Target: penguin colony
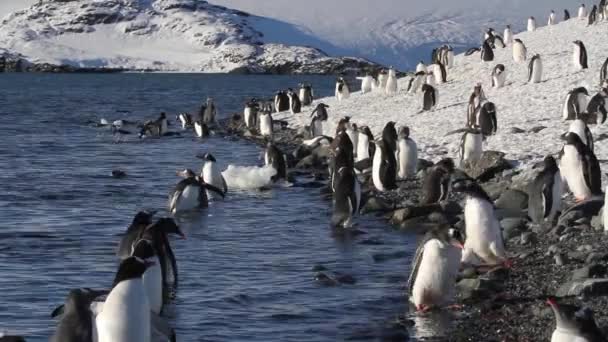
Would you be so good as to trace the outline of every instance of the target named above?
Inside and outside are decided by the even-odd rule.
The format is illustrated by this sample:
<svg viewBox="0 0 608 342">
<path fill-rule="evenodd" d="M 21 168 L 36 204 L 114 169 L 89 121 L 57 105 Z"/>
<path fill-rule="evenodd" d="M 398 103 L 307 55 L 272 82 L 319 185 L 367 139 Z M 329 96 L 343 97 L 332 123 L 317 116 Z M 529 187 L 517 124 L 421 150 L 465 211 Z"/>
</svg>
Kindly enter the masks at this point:
<svg viewBox="0 0 608 342">
<path fill-rule="evenodd" d="M 493 202 L 478 180 L 467 176 L 460 171 L 481 161 L 484 146 L 499 130 L 500 106 L 488 100 L 481 84 L 475 84 L 468 99 L 456 164 L 452 158 L 444 158 L 431 167 L 424 177 L 420 196 L 422 205 L 437 205 L 456 195 L 464 198 L 463 212 L 465 225 L 462 230 L 445 223 L 438 225 L 424 235 L 416 251 L 407 287 L 409 300 L 418 313 L 455 307 L 455 280 L 463 266 L 474 266 L 479 272 L 512 266 Z M 367 198 L 396 190 L 419 172 L 418 146 L 411 136 L 411 126 L 388 121 L 376 139 L 368 126 L 356 123 L 349 117 L 341 117 L 333 135 L 327 136 L 330 106 L 315 102 L 312 85 L 302 84 L 298 90 L 279 91 L 268 101 L 253 99 L 245 102 L 242 121 L 247 130 L 267 140 L 263 160 L 276 171 L 272 181 L 289 179 L 287 156 L 273 141 L 273 133 L 276 129 L 272 114 L 287 112 L 291 115 L 304 115 L 304 107 L 312 106 L 306 131 L 309 138 L 301 146 L 309 151 L 323 145 L 329 149 L 329 190 L 332 196 L 332 225 L 341 229 L 351 229 L 364 201 L 364 188 L 371 188 Z M 172 292 L 178 285 L 177 261 L 170 244 L 169 235 L 185 237 L 173 219 L 168 217 L 154 219 L 155 213 L 143 211 L 136 214 L 119 243 L 117 254 L 119 265 L 110 287 L 104 290 L 78 289 L 70 291 L 64 304 L 57 307 L 52 316 L 58 318 L 58 325 L 51 341 L 149 342 L 160 336 L 162 340 L 175 341 L 176 335 L 163 319 L 164 308 L 172 301 Z M 588 125 L 602 125 L 607 119 L 606 104 L 608 91 L 606 58 L 600 69 L 600 87 L 592 97 L 586 87 L 569 88 L 562 107 L 562 120 L 571 122 L 559 154 L 545 156 L 540 171 L 530 183 L 529 217 L 536 225 L 553 225 L 562 209 L 562 199 L 568 188 L 578 203 L 607 196 L 602 190 L 600 163 L 594 153 L 593 135 Z M 360 78 L 362 94 L 382 92 L 384 96 L 400 96 L 403 92 L 420 98 L 420 115 L 432 115 L 439 102 L 438 88 L 449 80 L 447 71 L 455 66 L 452 46 L 444 45 L 433 51 L 430 66 L 420 62 L 406 89 L 400 89 L 394 68 Z M 224 199 L 229 190 L 212 154 L 199 156 L 203 164 L 199 175 L 189 168 L 176 173 L 182 179 L 170 194 L 167 210 L 174 215 L 207 207 L 209 201 Z M 546 300 L 556 317 L 556 328 L 551 341 L 604 341 L 589 309 L 562 304 L 552 297 Z M 492 28 L 488 30 L 480 48 L 469 49 L 465 55 L 481 54 L 481 63 L 493 62 L 496 50 L 511 47 L 515 63 L 527 62 L 529 55 L 523 41 L 514 38 L 509 25 L 501 38 Z M 183 112 L 175 116 L 183 130 L 191 129 L 198 138 L 205 138 L 219 128 L 215 103 L 210 97 L 201 107 L 197 117 Z M 167 114 L 161 113 L 159 117 L 138 126 L 140 138 L 170 136 Z M 575 72 L 587 70 L 589 66 L 586 48 L 581 40 L 572 41 L 572 62 Z M 543 83 L 542 55 L 534 54 L 529 58 L 525 83 Z M 589 13 L 581 5 L 577 14 L 591 25 L 606 19 L 607 7 L 604 1 Z M 496 64 L 488 76 L 493 88 L 504 88 L 509 75 L 503 64 Z M 335 83 L 335 97 L 340 102 L 350 100 L 351 88 L 345 78 L 341 77 Z M 124 128 L 126 122 L 115 122 L 111 124 L 114 134 L 130 134 Z M 537 30 L 535 17 L 529 17 L 527 31 Z M 548 20 L 548 25 L 555 25 L 557 20 L 552 10 Z M 571 16 L 565 11 L 564 21 Z"/>
</svg>

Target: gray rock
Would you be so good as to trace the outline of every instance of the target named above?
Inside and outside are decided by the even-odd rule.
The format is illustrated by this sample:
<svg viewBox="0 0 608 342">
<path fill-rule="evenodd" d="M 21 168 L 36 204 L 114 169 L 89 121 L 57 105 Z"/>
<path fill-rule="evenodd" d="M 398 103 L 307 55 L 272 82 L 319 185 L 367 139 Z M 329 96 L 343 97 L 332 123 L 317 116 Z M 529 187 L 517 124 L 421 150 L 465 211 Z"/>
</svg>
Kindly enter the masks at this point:
<svg viewBox="0 0 608 342">
<path fill-rule="evenodd" d="M 557 225 L 559 226 L 555 226 L 551 231 L 551 234 L 555 236 L 560 236 L 565 233 L 564 232 L 566 228 L 566 227 L 562 225 Z"/>
<path fill-rule="evenodd" d="M 599 296 L 608 295 L 608 279 L 603 278 L 601 279 L 590 279 L 570 281 L 564 284 L 557 290 L 556 295 L 557 297 L 580 296 Z"/>
<path fill-rule="evenodd" d="M 445 214 L 450 217 L 454 217 L 458 215 L 463 213 L 463 209 L 457 202 L 453 201 L 446 201 L 441 203 L 440 204 L 442 209 Z"/>
<path fill-rule="evenodd" d="M 521 234 L 520 241 L 521 245 L 534 245 L 538 243 L 538 239 L 535 233 L 531 232 L 525 232 Z"/>
<path fill-rule="evenodd" d="M 492 200 L 497 200 L 500 196 L 500 195 L 506 191 L 509 185 L 509 183 L 507 182 L 488 182 L 490 183 L 483 184 L 482 187 L 484 190 Z"/>
<path fill-rule="evenodd" d="M 574 251 L 567 253 L 568 258 L 571 259 L 583 261 L 587 259 L 588 253 L 584 252 Z"/>
<path fill-rule="evenodd" d="M 491 292 L 498 288 L 498 284 L 495 282 L 487 279 L 481 278 L 472 278 L 468 279 L 462 279 L 456 284 L 456 288 L 459 295 L 463 299 L 469 299 L 475 297 L 481 298 L 487 296 Z"/>
<path fill-rule="evenodd" d="M 598 278 L 606 276 L 607 269 L 605 265 L 597 264 L 592 264 L 594 265 L 589 265 L 579 269 L 572 272 L 571 281 L 582 280 L 590 278 Z"/>
<path fill-rule="evenodd" d="M 477 270 L 473 267 L 465 267 L 461 272 L 460 274 L 461 278 L 476 278 L 478 274 L 477 275 Z"/>
<path fill-rule="evenodd" d="M 473 165 L 469 163 L 465 163 L 464 170 L 469 176 L 481 182 L 485 182 L 491 179 L 496 175 L 506 170 L 514 168 L 504 157 L 504 153 L 496 151 L 484 151 L 480 160 Z"/>
<path fill-rule="evenodd" d="M 518 190 L 509 189 L 504 191 L 496 201 L 495 204 L 497 208 L 515 210 L 522 210 L 528 208 L 528 194 L 522 191 Z"/>
<path fill-rule="evenodd" d="M 520 210 L 515 210 L 496 208 L 495 213 L 496 217 L 500 220 L 507 218 L 526 218 L 528 214 L 524 211 Z"/>
<path fill-rule="evenodd" d="M 561 251 L 560 250 L 559 246 L 554 244 L 548 247 L 547 252 L 545 255 L 549 256 L 552 255 L 557 254 Z"/>
<path fill-rule="evenodd" d="M 314 155 L 310 155 L 303 158 L 296 164 L 295 168 L 298 169 L 310 169 L 315 168 L 315 165 L 317 165 L 317 160 L 318 160 Z"/>
<path fill-rule="evenodd" d="M 561 266 L 565 265 L 566 263 L 566 259 L 564 255 L 560 254 L 556 254 L 555 256 L 554 254 L 554 260 L 556 265 Z"/>
<path fill-rule="evenodd" d="M 506 218 L 502 220 L 501 219 L 500 224 L 503 230 L 502 232 L 504 240 L 508 240 L 514 237 L 519 235 L 526 227 L 526 223 L 523 219 L 515 218 Z"/>
<path fill-rule="evenodd" d="M 438 224 L 447 224 L 448 222 L 448 220 L 446 216 L 441 212 L 434 212 L 430 214 L 429 214 L 427 218 L 429 221 Z"/>
<path fill-rule="evenodd" d="M 586 264 L 590 264 L 602 261 L 604 261 L 604 262 L 608 260 L 608 253 L 594 252 L 593 252 L 588 255 L 586 260 Z"/>
<path fill-rule="evenodd" d="M 372 197 L 368 199 L 368 200 L 364 205 L 361 210 L 361 213 L 364 214 L 374 212 L 387 212 L 393 209 L 393 205 L 391 204 L 385 200 L 378 197 Z"/>
<path fill-rule="evenodd" d="M 594 249 L 593 248 L 591 245 L 585 244 L 587 245 L 582 245 L 578 247 L 577 246 L 577 251 L 582 252 L 590 252 Z"/>
<path fill-rule="evenodd" d="M 593 229 L 597 231 L 602 231 L 604 230 L 603 217 L 603 210 L 604 209 L 600 210 L 599 214 L 592 217 L 590 224 Z"/>
</svg>

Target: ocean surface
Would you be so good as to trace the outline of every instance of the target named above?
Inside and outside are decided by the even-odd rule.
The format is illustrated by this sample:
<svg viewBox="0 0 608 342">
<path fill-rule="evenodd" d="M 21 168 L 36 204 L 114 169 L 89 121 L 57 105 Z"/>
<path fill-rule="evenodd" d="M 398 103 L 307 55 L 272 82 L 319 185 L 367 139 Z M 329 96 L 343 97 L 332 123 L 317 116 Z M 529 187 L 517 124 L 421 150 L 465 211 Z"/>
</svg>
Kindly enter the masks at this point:
<svg viewBox="0 0 608 342">
<path fill-rule="evenodd" d="M 138 210 L 159 209 L 158 217 L 169 214 L 165 211 L 169 191 L 179 181 L 174 172 L 187 167 L 198 172 L 202 165 L 196 154 L 212 152 L 223 169 L 230 164 L 242 166 L 261 165 L 260 148 L 248 142 L 216 136 L 202 141 L 186 130 L 179 137 L 139 140 L 135 134 L 118 140 L 108 128 L 93 125 L 101 119 L 154 120 L 164 110 L 172 120 L 177 112 L 194 111 L 207 96 L 215 97 L 221 116 L 241 111 L 247 97 L 268 98 L 276 91 L 307 81 L 314 85 L 316 96 L 329 96 L 334 90 L 334 77 L 241 76 L 165 74 L 63 75 L 3 74 L 0 78 L 0 137 L 0 210 L 2 221 L 0 232 L 0 331 L 22 334 L 30 341 L 48 341 L 58 323 L 49 316 L 72 288 L 87 287 L 101 289 L 110 287 L 118 264 L 115 253 L 120 237 Z M 178 220 L 188 239 L 172 241 L 180 273 L 180 285 L 175 302 L 168 309 L 168 318 L 180 341 L 301 341 L 378 340 L 393 322 L 408 311 L 405 286 L 415 245 L 415 237 L 394 231 L 381 217 L 359 217 L 357 228 L 367 233 L 350 239 L 334 235 L 329 225 L 331 203 L 321 198 L 319 189 L 277 187 L 269 191 L 231 191 L 225 201 L 212 203 L 206 211 Z M 356 278 L 356 284 L 325 287 L 314 280 L 316 264 L 325 266 L 329 275 L 346 274 Z M 113 169 L 125 170 L 129 176 L 121 180 L 110 177 Z M 179 132 L 181 127 L 174 124 L 171 129 Z"/>
</svg>

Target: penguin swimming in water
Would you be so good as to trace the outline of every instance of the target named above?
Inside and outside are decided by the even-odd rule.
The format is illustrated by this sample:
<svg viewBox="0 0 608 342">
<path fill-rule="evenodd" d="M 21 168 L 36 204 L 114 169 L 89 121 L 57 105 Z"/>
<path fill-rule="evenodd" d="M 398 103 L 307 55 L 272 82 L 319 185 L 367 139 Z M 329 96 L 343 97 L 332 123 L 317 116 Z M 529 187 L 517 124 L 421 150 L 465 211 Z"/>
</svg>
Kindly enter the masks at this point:
<svg viewBox="0 0 608 342">
<path fill-rule="evenodd" d="M 213 191 L 207 190 L 207 197 L 212 200 L 215 199 L 224 198 L 228 191 L 227 184 L 217 164 L 215 157 L 211 153 L 207 153 L 200 158 L 204 160 L 204 163 L 200 175 L 204 183 L 208 184 L 216 188 L 221 190 L 222 193 L 221 196 L 217 194 Z"/>
<path fill-rule="evenodd" d="M 578 18 L 581 19 L 585 19 L 587 16 L 587 11 L 585 5 L 586 4 L 581 4 L 581 5 L 578 10 Z"/>
<path fill-rule="evenodd" d="M 553 298 L 548 298 L 547 303 L 551 308 L 555 317 L 556 327 L 551 336 L 551 342 L 573 342 L 577 341 L 586 342 L 596 342 L 607 341 L 598 327 L 593 316 L 593 312 L 588 308 L 582 308 L 572 305 L 560 304 Z"/>
<path fill-rule="evenodd" d="M 421 72 L 427 73 L 428 70 L 427 70 L 426 66 L 423 61 L 421 61 L 417 64 L 416 69 L 416 73 Z"/>
<path fill-rule="evenodd" d="M 603 64 L 600 71 L 600 86 L 603 87 L 608 87 L 608 84 L 606 84 L 608 80 L 608 57 Z"/>
<path fill-rule="evenodd" d="M 483 43 L 481 51 L 481 60 L 485 62 L 493 61 L 494 59 L 494 53 L 491 46 L 490 47 L 489 39 L 486 39 Z"/>
<path fill-rule="evenodd" d="M 350 90 L 348 84 L 344 79 L 345 78 L 341 77 L 337 80 L 336 84 L 335 95 L 339 102 L 350 97 Z"/>
<path fill-rule="evenodd" d="M 600 195 L 602 190 L 601 183 L 601 171 L 598 160 L 594 154 L 581 140 L 578 134 L 568 133 L 566 136 L 566 143 L 560 154 L 560 169 L 568 187 L 575 197 L 577 202 L 583 201 L 594 195 Z"/>
<path fill-rule="evenodd" d="M 252 99 L 246 103 L 244 110 L 244 119 L 246 127 L 251 129 L 256 128 L 257 124 L 257 120 L 259 108 L 259 104 L 256 99 Z"/>
<path fill-rule="evenodd" d="M 358 130 L 358 136 L 357 140 L 358 142 L 357 146 L 356 161 L 358 162 L 367 159 L 373 158 L 374 153 L 375 149 L 374 138 L 368 126 L 361 126 Z"/>
<path fill-rule="evenodd" d="M 510 25 L 507 25 L 504 31 L 504 35 L 503 33 L 504 38 L 504 42 L 506 45 L 514 43 L 513 42 L 513 33 Z"/>
<path fill-rule="evenodd" d="M 515 39 L 513 43 L 513 57 L 514 61 L 518 63 L 522 63 L 526 60 L 527 50 L 523 42 L 519 39 Z"/>
<path fill-rule="evenodd" d="M 579 87 L 573 89 L 567 94 L 562 111 L 562 120 L 573 120 L 580 117 L 584 112 L 588 105 L 588 99 L 589 93 L 585 87 Z"/>
<path fill-rule="evenodd" d="M 134 217 L 133 221 L 122 238 L 118 248 L 117 255 L 122 261 L 131 255 L 133 244 L 140 239 L 144 232 L 152 223 L 153 213 L 143 211 L 139 213 Z M 168 234 L 175 234 L 185 239 L 184 233 L 175 225 L 170 224 L 170 222 L 161 219 L 154 224 L 161 226 L 160 227 Z"/>
<path fill-rule="evenodd" d="M 451 184 L 451 177 L 454 172 L 455 168 L 453 160 L 449 158 L 447 158 L 440 161 L 430 169 L 424 180 L 422 188 L 422 204 L 432 204 L 441 202 L 447 200 L 450 192 Z"/>
<path fill-rule="evenodd" d="M 302 106 L 310 106 L 314 100 L 314 94 L 313 89 L 311 85 L 307 83 L 300 85 L 299 95 L 299 99 L 301 103 Z"/>
<path fill-rule="evenodd" d="M 311 137 L 315 137 L 323 135 L 323 122 L 328 121 L 328 116 L 327 109 L 329 106 L 323 103 L 319 103 L 316 107 L 311 114 L 312 119 L 310 125 Z"/>
<path fill-rule="evenodd" d="M 606 98 L 608 98 L 608 88 L 602 88 L 597 94 L 592 97 L 588 104 L 587 109 L 587 113 L 592 116 L 595 115 L 596 119 L 595 124 L 602 124 L 606 121 L 608 114 L 606 107 Z"/>
<path fill-rule="evenodd" d="M 336 227 L 341 226 L 345 228 L 352 227 L 352 218 L 358 214 L 361 203 L 361 186 L 352 167 L 342 167 L 337 170 L 334 182 L 333 205 L 332 225 Z"/>
<path fill-rule="evenodd" d="M 460 158 L 460 165 L 462 166 L 466 162 L 467 162 L 473 165 L 477 163 L 481 158 L 483 151 L 483 136 L 482 132 L 478 129 L 474 128 L 468 128 L 463 135 L 460 142 L 459 154 Z"/>
<path fill-rule="evenodd" d="M 527 30 L 528 32 L 532 32 L 536 30 L 536 21 L 534 17 L 532 16 L 533 17 L 529 17 L 527 25 Z"/>
<path fill-rule="evenodd" d="M 372 172 L 372 179 L 374 186 L 378 191 L 382 192 L 395 189 L 397 188 L 396 182 L 397 168 L 395 157 L 395 150 L 391 148 L 390 143 L 383 140 L 376 142 L 376 150 L 374 154 Z"/>
<path fill-rule="evenodd" d="M 420 242 L 416 251 L 408 281 L 408 293 L 410 301 L 415 306 L 417 311 L 422 312 L 448 305 L 454 300 L 456 280 L 459 270 L 464 240 L 460 232 L 448 226 L 440 226 L 429 231 Z"/>
<path fill-rule="evenodd" d="M 273 136 L 273 120 L 272 115 L 270 110 L 263 110 L 260 114 L 258 120 L 259 118 L 259 125 L 258 123 L 260 134 L 261 136 L 272 138 Z"/>
<path fill-rule="evenodd" d="M 476 124 L 476 112 L 481 108 L 482 103 L 486 101 L 486 97 L 482 87 L 481 83 L 478 83 L 474 88 L 472 93 L 469 98 L 467 109 L 467 127 L 471 127 Z"/>
<path fill-rule="evenodd" d="M 64 304 L 53 310 L 52 317 L 62 316 L 55 332 L 49 342 L 92 342 L 97 340 L 97 336 L 94 336 L 96 332 L 93 313 L 90 308 L 92 303 L 96 296 L 92 292 L 82 289 L 74 289 L 69 292 Z"/>
<path fill-rule="evenodd" d="M 416 93 L 421 88 L 423 84 L 425 84 L 426 77 L 426 73 L 424 72 L 417 72 L 410 80 L 408 86 L 408 93 L 413 94 L 411 93 Z"/>
<path fill-rule="evenodd" d="M 183 171 L 177 172 L 177 175 L 183 177 L 184 179 L 178 183 L 169 196 L 169 202 L 168 206 L 169 210 L 172 214 L 176 214 L 180 212 L 189 211 L 208 207 L 208 199 L 206 194 L 206 190 L 210 190 L 213 191 L 220 196 L 223 196 L 223 192 L 219 189 L 209 184 L 203 183 L 190 168 Z"/>
<path fill-rule="evenodd" d="M 566 8 L 564 11 L 564 16 L 563 21 L 566 21 L 570 19 L 571 17 L 571 16 L 568 10 Z"/>
<path fill-rule="evenodd" d="M 140 132 L 139 137 L 141 138 L 150 136 L 151 137 L 159 137 L 163 136 L 168 133 L 168 123 L 165 112 L 161 112 L 159 118 L 153 121 L 147 121 L 143 126 Z"/>
<path fill-rule="evenodd" d="M 453 191 L 464 193 L 466 197 L 464 210 L 465 230 L 466 239 L 462 257 L 462 263 L 477 266 L 485 264 L 490 265 L 495 265 L 504 263 L 508 265 L 508 262 L 503 239 L 500 224 L 495 214 L 494 206 L 492 201 L 484 190 L 475 182 L 471 180 L 463 180 L 453 184 Z"/>
<path fill-rule="evenodd" d="M 535 54 L 531 59 L 528 65 L 528 83 L 540 83 L 542 78 L 543 66 L 541 58 L 539 54 Z"/>
<path fill-rule="evenodd" d="M 395 70 L 391 67 L 388 72 L 388 76 L 385 90 L 387 94 L 392 95 L 397 93 L 398 89 L 398 84 Z"/>
<path fill-rule="evenodd" d="M 194 129 L 195 135 L 199 138 L 204 138 L 209 136 L 210 135 L 210 131 L 208 125 L 201 120 L 197 120 L 194 124 Z"/>
<path fill-rule="evenodd" d="M 176 119 L 180 121 L 183 129 L 185 130 L 186 128 L 194 126 L 193 125 L 193 120 L 192 116 L 188 113 L 181 113 L 177 115 Z"/>
<path fill-rule="evenodd" d="M 530 184 L 528 192 L 529 196 L 529 201 L 528 216 L 537 224 L 541 224 L 546 220 L 552 221 L 561 209 L 562 183 L 562 177 L 556 161 L 551 155 L 544 158 L 544 168 L 534 179 Z"/>
<path fill-rule="evenodd" d="M 498 128 L 497 123 L 496 106 L 491 102 L 485 102 L 480 108 L 477 112 L 476 123 L 484 137 L 496 134 Z"/>
<path fill-rule="evenodd" d="M 573 53 L 573 58 L 572 60 L 574 65 L 577 70 L 583 70 L 588 68 L 587 59 L 587 52 L 585 46 L 583 42 L 579 40 L 577 40 L 573 42 L 574 46 Z"/>
<path fill-rule="evenodd" d="M 278 91 L 275 95 L 274 100 L 275 110 L 277 113 L 285 111 L 290 110 L 290 99 L 288 95 L 285 91 Z"/>
<path fill-rule="evenodd" d="M 265 154 L 264 152 L 265 160 L 265 165 L 273 167 L 276 171 L 275 175 L 270 178 L 274 182 L 281 180 L 287 180 L 287 162 L 285 154 L 274 144 L 270 141 L 266 144 Z"/>
<path fill-rule="evenodd" d="M 568 133 L 572 133 L 577 134 L 583 143 L 592 151 L 594 151 L 594 147 L 593 136 L 590 130 L 587 125 L 584 121 L 580 119 L 575 119 L 570 125 Z"/>
<path fill-rule="evenodd" d="M 410 138 L 410 129 L 406 126 L 401 126 L 398 133 L 397 148 L 398 170 L 398 177 L 401 179 L 406 179 L 410 177 L 414 177 L 416 175 L 418 158 L 417 145 L 415 141 Z"/>
<path fill-rule="evenodd" d="M 446 68 L 444 64 L 438 61 L 438 62 L 432 65 L 434 78 L 435 78 L 435 83 L 439 84 L 446 83 L 447 81 L 447 73 Z"/>
<path fill-rule="evenodd" d="M 551 26 L 556 24 L 557 22 L 557 20 L 555 12 L 552 9 L 551 11 L 548 20 L 548 26 Z"/>
<path fill-rule="evenodd" d="M 164 299 L 164 294 L 163 289 L 164 281 L 159 261 L 151 241 L 144 239 L 139 239 L 133 246 L 132 256 L 148 262 L 150 265 L 143 274 L 142 278 L 151 311 L 159 316 L 162 311 Z"/>
<path fill-rule="evenodd" d="M 201 116 L 202 118 L 202 122 L 208 126 L 211 127 L 217 122 L 217 109 L 215 105 L 214 100 L 213 98 L 207 98 L 205 109 Z"/>
<path fill-rule="evenodd" d="M 430 111 L 435 109 L 437 105 L 438 101 L 438 90 L 432 86 L 428 84 L 424 84 L 422 87 L 423 96 L 422 99 L 422 111 Z"/>
<path fill-rule="evenodd" d="M 129 342 L 140 341 L 144 342 L 151 341 L 151 320 L 150 307 L 144 286 L 142 277 L 147 268 L 151 266 L 150 263 L 135 257 L 129 257 L 121 262 L 114 280 L 113 288 L 106 299 L 102 311 L 96 316 L 96 322 L 98 337 L 98 342 Z"/>
<path fill-rule="evenodd" d="M 501 88 L 504 86 L 506 79 L 505 67 L 503 64 L 499 64 L 494 67 L 492 74 L 492 87 L 497 88 Z"/>
<path fill-rule="evenodd" d="M 297 94 L 290 88 L 289 87 L 287 94 L 287 95 L 289 99 L 289 107 L 292 114 L 296 114 L 301 113 L 302 108 L 302 104 Z"/>
</svg>

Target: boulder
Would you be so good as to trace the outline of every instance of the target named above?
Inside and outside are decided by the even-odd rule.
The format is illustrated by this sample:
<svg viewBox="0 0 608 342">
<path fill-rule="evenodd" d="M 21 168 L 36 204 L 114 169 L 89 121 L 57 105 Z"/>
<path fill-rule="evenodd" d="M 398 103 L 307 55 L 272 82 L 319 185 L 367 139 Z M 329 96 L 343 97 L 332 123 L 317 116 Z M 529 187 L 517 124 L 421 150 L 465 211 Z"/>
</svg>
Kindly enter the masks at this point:
<svg viewBox="0 0 608 342">
<path fill-rule="evenodd" d="M 498 200 L 496 200 L 495 204 L 497 208 L 515 210 L 522 210 L 528 208 L 528 193 L 519 190 L 509 189 L 500 194 Z"/>
<path fill-rule="evenodd" d="M 471 177 L 481 182 L 486 182 L 495 177 L 496 175 L 501 173 L 506 170 L 512 169 L 514 167 L 504 158 L 505 154 L 503 152 L 493 151 L 484 151 L 480 160 L 473 164 L 471 163 L 465 162 L 464 171 Z"/>
<path fill-rule="evenodd" d="M 571 281 L 584 280 L 590 278 L 600 278 L 606 276 L 607 269 L 605 265 L 597 264 L 592 264 L 594 265 L 589 265 L 579 269 L 572 272 Z"/>
<path fill-rule="evenodd" d="M 558 297 L 581 296 L 599 296 L 608 295 L 608 279 L 604 278 L 599 279 L 592 279 L 578 280 L 570 281 L 564 284 L 557 290 L 556 295 Z"/>
</svg>

